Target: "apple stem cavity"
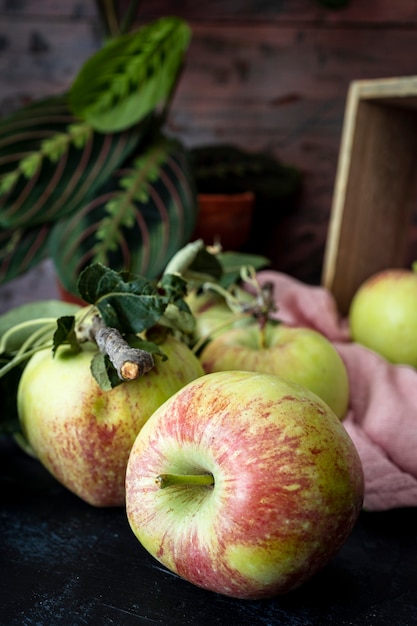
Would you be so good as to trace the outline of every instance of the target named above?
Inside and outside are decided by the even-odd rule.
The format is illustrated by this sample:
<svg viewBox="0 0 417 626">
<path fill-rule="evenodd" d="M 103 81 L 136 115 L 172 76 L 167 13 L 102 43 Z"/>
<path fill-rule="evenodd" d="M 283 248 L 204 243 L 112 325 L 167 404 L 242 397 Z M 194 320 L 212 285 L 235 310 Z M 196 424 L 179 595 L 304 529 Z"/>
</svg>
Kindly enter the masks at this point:
<svg viewBox="0 0 417 626">
<path fill-rule="evenodd" d="M 159 488 L 162 489 L 172 486 L 178 485 L 191 486 L 203 486 L 214 487 L 214 477 L 210 472 L 208 474 L 190 474 L 186 475 L 170 474 L 161 474 L 156 477 L 155 481 Z"/>
</svg>

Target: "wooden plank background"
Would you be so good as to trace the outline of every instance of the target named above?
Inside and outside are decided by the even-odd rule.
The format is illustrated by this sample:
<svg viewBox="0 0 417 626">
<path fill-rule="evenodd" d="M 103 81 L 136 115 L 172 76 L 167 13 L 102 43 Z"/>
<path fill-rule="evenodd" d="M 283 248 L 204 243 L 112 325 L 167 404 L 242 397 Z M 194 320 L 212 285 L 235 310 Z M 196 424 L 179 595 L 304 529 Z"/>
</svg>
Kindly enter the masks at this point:
<svg viewBox="0 0 417 626">
<path fill-rule="evenodd" d="M 266 233 L 261 252 L 268 255 L 276 268 L 308 282 L 319 282 L 332 198 L 347 89 L 352 80 L 417 74 L 417 1 L 410 0 L 352 0 L 347 8 L 327 11 L 312 0 L 215 0 L 211 2 L 189 1 L 143 0 L 137 18 L 139 24 L 164 15 L 175 14 L 187 20 L 192 28 L 192 39 L 185 68 L 173 103 L 167 129 L 190 146 L 212 143 L 231 143 L 250 150 L 269 151 L 281 160 L 300 169 L 303 176 L 302 191 L 295 208 Z M 101 45 L 101 33 L 94 2 L 85 0 L 4 0 L 0 5 L 0 114 L 6 114 L 21 103 L 66 89 L 84 60 Z M 416 234 L 410 232 L 410 259 L 414 258 Z"/>
</svg>

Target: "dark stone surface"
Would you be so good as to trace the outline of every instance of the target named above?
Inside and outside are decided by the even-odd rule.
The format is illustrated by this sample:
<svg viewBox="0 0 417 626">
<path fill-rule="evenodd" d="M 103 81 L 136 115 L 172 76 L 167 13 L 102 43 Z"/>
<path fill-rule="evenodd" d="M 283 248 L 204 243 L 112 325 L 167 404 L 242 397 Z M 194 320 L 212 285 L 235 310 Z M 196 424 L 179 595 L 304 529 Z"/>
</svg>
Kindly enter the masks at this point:
<svg viewBox="0 0 417 626">
<path fill-rule="evenodd" d="M 169 572 L 144 551 L 130 530 L 124 509 L 96 509 L 86 504 L 58 484 L 37 462 L 23 453 L 10 438 L 2 438 L 0 442 L 0 577 L 0 626 L 117 625 L 160 624 L 164 626 L 219 624 L 301 626 L 411 626 L 417 623 L 417 509 L 394 510 L 382 513 L 363 512 L 350 538 L 335 558 L 318 574 L 298 590 L 272 600 L 251 602 L 231 599 L 199 589 Z"/>
</svg>

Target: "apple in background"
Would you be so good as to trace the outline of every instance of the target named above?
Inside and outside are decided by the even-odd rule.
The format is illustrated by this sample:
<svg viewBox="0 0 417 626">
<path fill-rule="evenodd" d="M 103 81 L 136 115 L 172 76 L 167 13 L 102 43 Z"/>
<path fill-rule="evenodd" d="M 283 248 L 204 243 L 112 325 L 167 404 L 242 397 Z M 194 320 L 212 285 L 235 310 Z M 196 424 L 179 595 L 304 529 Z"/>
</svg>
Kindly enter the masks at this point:
<svg viewBox="0 0 417 626">
<path fill-rule="evenodd" d="M 139 433 L 131 451 L 126 472 L 126 506 L 128 521 L 135 536 L 148 552 L 169 569 L 193 584 L 224 595 L 244 599 L 267 598 L 290 591 L 305 582 L 331 559 L 350 535 L 362 507 L 364 484 L 361 462 L 354 446 L 342 424 L 328 406 L 314 394 L 297 384 L 268 374 L 233 371 L 208 374 L 188 384 L 158 408 Z"/>
<path fill-rule="evenodd" d="M 87 349 L 74 356 L 67 347 L 60 347 L 53 358 L 51 350 L 42 350 L 32 357 L 25 368 L 19 383 L 17 403 L 19 416 L 23 434 L 34 454 L 56 479 L 86 502 L 96 506 L 122 506 L 125 502 L 125 471 L 131 447 L 139 430 L 158 406 L 188 382 L 204 373 L 198 359 L 186 345 L 173 337 L 167 336 L 161 344 L 161 348 L 169 358 L 165 362 L 156 356 L 154 369 L 136 380 L 123 383 L 109 391 L 102 391 L 90 372 L 92 352 Z"/>
<path fill-rule="evenodd" d="M 352 340 L 378 353 L 392 363 L 407 364 L 417 368 L 417 272 L 405 269 L 390 269 L 376 273 L 362 284 L 353 297 L 348 314 L 351 336 Z"/>
<path fill-rule="evenodd" d="M 214 337 L 224 332 L 227 328 L 244 326 L 251 322 L 252 318 L 248 316 L 244 318 L 237 319 L 234 313 L 228 305 L 224 297 L 213 291 L 209 291 L 198 293 L 192 290 L 186 298 L 186 300 L 195 318 L 195 324 L 194 336 L 195 340 Z M 241 304 L 253 302 L 253 296 L 238 286 L 234 292 L 236 297 Z"/>
<path fill-rule="evenodd" d="M 296 382 L 308 388 L 325 401 L 339 418 L 343 419 L 347 411 L 349 400 L 349 383 L 346 368 L 342 359 L 332 343 L 319 332 L 308 328 L 295 328 L 269 320 L 262 329 L 257 322 L 243 328 L 229 329 L 212 340 L 201 352 L 200 359 L 206 373 L 230 370 L 243 370 L 270 373 Z"/>
</svg>

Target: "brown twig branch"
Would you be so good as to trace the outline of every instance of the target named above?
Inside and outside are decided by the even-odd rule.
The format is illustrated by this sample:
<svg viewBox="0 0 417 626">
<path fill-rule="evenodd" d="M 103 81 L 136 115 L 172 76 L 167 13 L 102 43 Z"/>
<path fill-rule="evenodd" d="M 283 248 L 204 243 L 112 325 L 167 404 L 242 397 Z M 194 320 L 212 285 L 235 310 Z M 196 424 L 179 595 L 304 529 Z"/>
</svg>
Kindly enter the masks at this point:
<svg viewBox="0 0 417 626">
<path fill-rule="evenodd" d="M 115 368 L 120 379 L 127 381 L 134 380 L 150 371 L 154 366 L 154 359 L 151 353 L 139 348 L 132 348 L 125 340 L 121 334 L 117 329 L 106 326 L 100 316 L 96 315 L 92 320 L 92 324 L 89 331 L 90 337 L 97 345 L 101 353 L 107 355 Z"/>
</svg>

